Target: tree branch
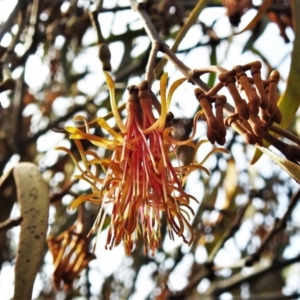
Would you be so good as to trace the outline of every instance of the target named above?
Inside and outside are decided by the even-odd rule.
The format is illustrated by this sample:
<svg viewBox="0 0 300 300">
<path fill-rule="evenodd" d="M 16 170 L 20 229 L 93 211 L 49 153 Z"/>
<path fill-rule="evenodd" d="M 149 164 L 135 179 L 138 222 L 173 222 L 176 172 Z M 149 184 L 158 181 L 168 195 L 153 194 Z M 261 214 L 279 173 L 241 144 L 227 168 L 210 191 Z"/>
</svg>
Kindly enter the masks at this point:
<svg viewBox="0 0 300 300">
<path fill-rule="evenodd" d="M 257 250 L 257 251 L 247 258 L 246 259 L 246 263 L 245 261 L 246 266 L 251 266 L 252 264 L 260 259 L 261 254 L 265 248 L 269 243 L 275 236 L 278 233 L 286 228 L 286 224 L 292 212 L 296 206 L 300 197 L 300 188 L 292 197 L 290 201 L 290 203 L 287 210 L 282 218 L 276 220 L 274 225 L 271 231 L 268 232 L 265 236 L 260 246 Z"/>
<path fill-rule="evenodd" d="M 23 219 L 21 216 L 20 217 L 13 219 L 9 219 L 4 222 L 0 223 L 0 232 L 2 231 L 6 231 L 12 228 L 20 225 Z"/>
<path fill-rule="evenodd" d="M 14 23 L 15 18 L 17 17 L 18 13 L 28 5 L 29 1 L 27 0 L 19 0 L 16 5 L 15 7 L 4 24 L 1 26 L 0 31 L 0 42 L 4 36 L 11 28 Z"/>
<path fill-rule="evenodd" d="M 292 264 L 296 263 L 300 261 L 300 254 L 295 257 L 290 259 L 284 260 L 275 260 L 268 266 L 259 268 L 251 274 L 245 276 L 240 273 L 232 276 L 226 280 L 214 283 L 209 289 L 203 296 L 208 298 L 206 299 L 213 299 L 221 294 L 241 285 L 242 283 L 247 282 L 265 275 L 271 272 L 281 271 L 284 268 Z"/>
</svg>

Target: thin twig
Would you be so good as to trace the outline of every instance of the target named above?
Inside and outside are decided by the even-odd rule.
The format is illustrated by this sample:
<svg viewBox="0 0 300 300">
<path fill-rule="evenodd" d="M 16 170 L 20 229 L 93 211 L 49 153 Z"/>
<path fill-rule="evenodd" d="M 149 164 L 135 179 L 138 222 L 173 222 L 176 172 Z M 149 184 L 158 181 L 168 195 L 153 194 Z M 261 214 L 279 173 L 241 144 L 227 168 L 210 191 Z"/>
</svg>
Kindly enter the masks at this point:
<svg viewBox="0 0 300 300">
<path fill-rule="evenodd" d="M 154 80 L 154 66 L 155 68 L 157 54 L 160 48 L 160 44 L 156 42 L 152 42 L 152 46 L 146 69 L 145 81 L 146 80 L 147 80 L 150 88 Z"/>
<path fill-rule="evenodd" d="M 248 275 L 243 275 L 240 273 L 234 275 L 229 278 L 222 281 L 217 282 L 214 284 L 212 284 L 208 291 L 201 297 L 209 299 L 214 299 L 221 294 L 241 285 L 242 283 L 246 282 L 250 282 L 250 281 L 261 277 L 271 272 L 279 271 L 288 266 L 292 264 L 296 263 L 300 261 L 300 254 L 290 259 L 284 260 L 274 260 L 270 265 L 258 268 L 252 273 Z"/>
<path fill-rule="evenodd" d="M 252 201 L 249 201 L 244 204 L 244 205 L 237 213 L 237 214 L 231 225 L 228 229 L 223 235 L 214 248 L 211 252 L 208 258 L 207 263 L 211 264 L 215 258 L 215 257 L 219 251 L 224 245 L 227 240 L 231 237 L 239 230 L 242 219 L 247 209 L 251 202 Z"/>
<path fill-rule="evenodd" d="M 97 0 L 96 5 L 95 11 L 96 10 L 98 12 L 102 11 L 103 7 L 103 0 Z M 129 5 L 128 8 L 129 9 L 130 9 Z"/>
<path fill-rule="evenodd" d="M 176 52 L 181 42 L 184 38 L 188 32 L 191 27 L 196 23 L 199 16 L 205 6 L 206 6 L 207 2 L 206 0 L 201 0 L 196 3 L 192 11 L 183 25 L 176 36 L 173 44 L 171 48 L 170 47 L 171 51 L 172 51 Z M 157 77 L 160 74 L 167 61 L 167 60 L 164 56 L 156 66 L 154 71 Z"/>
<path fill-rule="evenodd" d="M 152 43 L 160 45 L 159 50 L 164 53 L 166 58 L 174 64 L 174 65 L 188 80 L 192 82 L 206 92 L 210 91 L 210 88 L 205 82 L 201 80 L 197 74 L 183 63 L 168 46 L 161 38 L 155 28 L 149 16 L 143 7 L 142 3 L 138 3 L 134 0 L 130 0 L 131 4 L 133 10 L 137 12 L 144 23 L 144 28 L 150 39 Z M 223 72 L 228 70 L 218 66 L 208 67 L 203 69 L 204 74 L 210 67 L 213 72 Z M 227 102 L 224 107 L 230 114 L 234 113 L 234 108 Z"/>
<path fill-rule="evenodd" d="M 255 261 L 258 261 L 263 251 L 269 243 L 280 231 L 285 229 L 286 228 L 286 224 L 293 211 L 297 204 L 299 199 L 300 199 L 300 188 L 292 197 L 289 204 L 288 208 L 284 215 L 281 219 L 277 219 L 272 229 L 267 233 L 262 241 L 260 247 L 256 250 L 257 251 L 247 258 L 246 259 L 246 265 L 248 266 L 252 265 Z"/>
<path fill-rule="evenodd" d="M 48 131 L 53 129 L 58 132 L 60 131 L 56 129 L 62 122 L 66 121 L 72 117 L 73 115 L 82 110 L 90 103 L 94 101 L 95 97 L 96 96 L 93 96 L 88 98 L 85 104 L 74 106 L 68 113 L 61 117 L 48 124 L 48 126 L 43 129 L 42 129 L 33 135 L 28 138 L 21 140 L 20 142 L 23 146 L 35 141 L 38 137 L 42 135 Z M 113 117 L 113 113 L 109 111 L 103 118 L 103 119 L 108 120 Z M 126 103 L 122 103 L 118 108 L 119 112 L 123 111 L 126 107 Z M 96 124 L 98 118 L 95 119 L 89 122 L 89 125 Z M 101 86 L 100 91 L 105 88 L 107 87 L 102 87 Z M 78 126 L 79 129 L 82 126 Z M 66 131 L 62 131 L 63 134 Z"/>
<path fill-rule="evenodd" d="M 89 14 L 91 21 L 92 25 L 94 28 L 97 34 L 97 38 L 98 44 L 100 44 L 104 42 L 104 38 L 102 34 L 100 25 L 98 19 L 98 13 L 100 13 L 96 10 L 94 11 L 89 13 Z"/>
<path fill-rule="evenodd" d="M 198 77 L 194 76 L 193 71 L 183 63 L 160 37 L 153 24 L 148 14 L 143 7 L 142 3 L 138 3 L 134 0 L 130 0 L 131 5 L 133 10 L 137 12 L 144 23 L 144 27 L 146 32 L 152 43 L 158 43 L 160 46 L 160 51 L 164 53 L 167 59 L 171 61 L 175 66 L 186 78 L 194 83 L 204 90 L 207 91 L 210 89 L 209 86 Z"/>
<path fill-rule="evenodd" d="M 212 251 L 209 257 L 200 272 L 198 272 L 190 279 L 188 284 L 185 288 L 180 291 L 176 293 L 176 298 L 175 296 L 170 299 L 177 299 L 181 297 L 196 287 L 203 278 L 207 277 L 207 276 L 213 269 L 213 261 L 216 255 L 221 248 L 229 238 L 233 236 L 235 232 L 239 229 L 239 225 L 249 204 L 252 202 L 248 201 L 240 210 L 230 227 L 225 233 L 222 237 L 221 239 L 216 245 Z"/>
<path fill-rule="evenodd" d="M 60 201 L 61 201 L 62 197 L 67 194 L 74 184 L 78 182 L 79 180 L 80 179 L 75 179 L 71 181 L 65 186 L 64 186 L 60 192 L 54 193 L 49 197 L 49 202 L 53 204 L 54 203 Z"/>
</svg>

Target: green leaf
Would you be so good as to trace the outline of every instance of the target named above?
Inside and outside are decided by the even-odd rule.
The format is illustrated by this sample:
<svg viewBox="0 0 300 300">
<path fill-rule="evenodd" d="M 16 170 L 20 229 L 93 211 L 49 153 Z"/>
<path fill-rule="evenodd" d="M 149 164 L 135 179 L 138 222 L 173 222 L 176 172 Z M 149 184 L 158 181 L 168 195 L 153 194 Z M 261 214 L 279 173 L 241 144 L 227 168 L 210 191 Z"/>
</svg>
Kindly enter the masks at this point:
<svg viewBox="0 0 300 300">
<path fill-rule="evenodd" d="M 211 47 L 210 60 L 210 64 L 213 65 L 218 65 L 217 52 L 217 46 L 216 44 L 212 44 Z M 211 72 L 209 75 L 208 84 L 209 87 L 213 87 L 215 83 L 216 78 L 216 74 L 215 72 Z"/>
<path fill-rule="evenodd" d="M 300 166 L 288 160 L 287 159 L 276 154 L 267 148 L 258 146 L 260 147 L 257 147 L 265 154 L 270 158 L 271 158 L 273 162 L 274 162 L 279 166 L 285 171 L 299 183 L 300 183 Z"/>
</svg>

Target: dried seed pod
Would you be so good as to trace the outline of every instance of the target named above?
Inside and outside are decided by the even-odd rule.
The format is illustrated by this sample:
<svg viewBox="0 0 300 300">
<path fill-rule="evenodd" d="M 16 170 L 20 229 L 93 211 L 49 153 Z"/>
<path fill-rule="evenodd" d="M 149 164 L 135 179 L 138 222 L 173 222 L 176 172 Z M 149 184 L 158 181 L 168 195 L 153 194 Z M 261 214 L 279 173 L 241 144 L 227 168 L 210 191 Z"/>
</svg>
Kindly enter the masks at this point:
<svg viewBox="0 0 300 300">
<path fill-rule="evenodd" d="M 267 112 L 271 117 L 275 115 L 277 110 L 278 110 L 277 103 L 278 96 L 277 93 L 277 86 L 279 81 L 280 75 L 278 71 L 276 70 L 275 70 L 271 72 L 269 79 L 269 88 L 268 95 L 269 105 L 267 109 Z"/>
<path fill-rule="evenodd" d="M 249 138 L 251 138 L 251 141 L 255 139 L 256 140 L 254 141 L 260 145 L 264 144 L 263 143 L 263 139 L 255 133 L 253 129 L 253 125 L 251 123 L 251 115 L 248 121 L 246 120 L 240 119 L 237 121 L 240 125 L 244 127 L 244 128 L 249 134 Z"/>
<path fill-rule="evenodd" d="M 99 45 L 99 49 L 98 56 L 102 64 L 102 69 L 105 71 L 111 71 L 111 65 L 110 61 L 111 59 L 111 55 L 110 50 L 107 44 L 106 43 L 102 43 Z"/>
<path fill-rule="evenodd" d="M 250 115 L 248 107 L 246 103 L 241 97 L 239 93 L 235 84 L 235 80 L 227 71 L 226 73 L 222 73 L 218 75 L 219 80 L 223 83 L 224 86 L 226 86 L 230 93 L 235 103 L 236 111 L 238 112 L 239 116 L 246 120 L 248 120 Z"/>
<path fill-rule="evenodd" d="M 275 115 L 273 115 L 272 120 L 273 121 L 277 123 L 278 124 L 280 124 L 282 120 L 282 114 L 278 107 L 279 106 L 275 106 L 277 107 L 276 113 L 275 111 Z"/>
<path fill-rule="evenodd" d="M 208 124 L 207 126 L 207 137 L 211 144 L 214 144 L 216 142 L 217 138 L 217 134 L 214 132 L 212 130 Z"/>
<path fill-rule="evenodd" d="M 242 86 L 246 94 L 249 101 L 248 106 L 250 113 L 254 115 L 257 115 L 259 111 L 260 101 L 260 100 L 256 92 L 256 91 L 250 82 L 246 74 L 242 68 L 241 66 L 237 66 L 233 69 L 235 72 L 235 74 L 238 80 Z"/>
<path fill-rule="evenodd" d="M 261 71 L 260 73 L 261 67 L 261 62 L 257 61 L 254 61 L 252 65 L 250 70 L 252 75 L 253 79 L 255 85 L 261 101 L 260 105 L 262 109 L 266 109 L 268 106 L 269 101 L 265 91 L 264 85 L 261 76 Z"/>
<path fill-rule="evenodd" d="M 249 123 L 251 126 L 255 135 L 259 137 L 262 137 L 266 132 L 264 126 L 264 125 L 258 116 L 250 114 Z"/>
<path fill-rule="evenodd" d="M 263 146 L 263 138 L 261 137 L 256 136 L 256 143 L 261 146 Z"/>
<path fill-rule="evenodd" d="M 252 0 L 222 0 L 222 5 L 227 8 L 227 13 L 230 23 L 234 26 L 238 26 L 240 22 L 241 18 L 241 17 L 248 9 L 252 7 Z"/>
<path fill-rule="evenodd" d="M 248 121 L 243 119 L 240 119 L 239 122 L 245 129 L 246 130 L 251 134 L 253 135 L 254 133 L 252 128 Z"/>
<path fill-rule="evenodd" d="M 226 140 L 226 138 L 225 137 L 221 137 L 217 135 L 216 136 L 216 141 L 220 146 L 221 144 L 221 146 L 225 144 Z"/>
<path fill-rule="evenodd" d="M 257 141 L 257 137 L 253 134 L 249 133 L 244 127 L 238 120 L 237 117 L 239 117 L 235 114 L 236 115 L 227 116 L 229 117 L 225 118 L 225 125 L 231 127 L 241 135 L 245 140 L 248 144 L 255 144 Z"/>
<path fill-rule="evenodd" d="M 219 129 L 219 124 L 216 118 L 213 113 L 211 104 L 210 102 L 207 98 L 205 94 L 201 89 L 197 88 L 194 92 L 196 97 L 200 104 L 205 114 L 208 125 L 213 132 L 217 133 Z"/>
<path fill-rule="evenodd" d="M 220 141 L 224 140 L 224 141 L 223 145 L 225 142 L 226 133 L 226 129 L 224 123 L 223 111 L 224 105 L 226 102 L 226 97 L 224 96 L 220 96 L 216 99 L 215 104 L 216 118 L 219 124 L 219 129 L 217 133 L 219 140 Z M 217 139 L 218 144 L 220 144 L 218 141 Z"/>
<path fill-rule="evenodd" d="M 261 120 L 264 124 L 269 125 L 271 123 L 272 119 L 267 113 L 268 112 L 264 109 L 263 111 L 261 108 L 260 115 Z"/>
</svg>

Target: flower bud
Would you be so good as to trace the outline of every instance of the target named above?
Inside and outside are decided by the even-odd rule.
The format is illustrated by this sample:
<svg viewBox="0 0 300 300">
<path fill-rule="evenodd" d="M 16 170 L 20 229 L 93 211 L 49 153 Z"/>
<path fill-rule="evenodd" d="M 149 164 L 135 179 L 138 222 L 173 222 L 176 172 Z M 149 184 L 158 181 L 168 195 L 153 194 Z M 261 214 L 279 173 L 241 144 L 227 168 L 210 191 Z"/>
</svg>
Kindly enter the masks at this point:
<svg viewBox="0 0 300 300">
<path fill-rule="evenodd" d="M 105 71 L 111 71 L 111 62 L 110 64 L 111 54 L 108 45 L 104 43 L 102 43 L 99 45 L 99 49 L 98 56 L 102 64 L 102 69 Z"/>
</svg>

